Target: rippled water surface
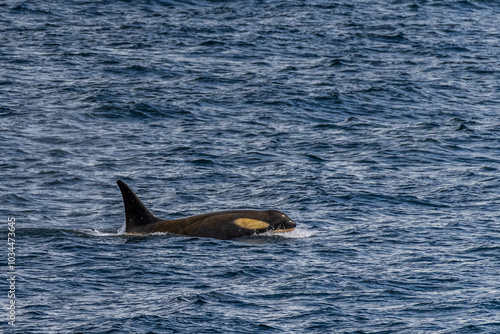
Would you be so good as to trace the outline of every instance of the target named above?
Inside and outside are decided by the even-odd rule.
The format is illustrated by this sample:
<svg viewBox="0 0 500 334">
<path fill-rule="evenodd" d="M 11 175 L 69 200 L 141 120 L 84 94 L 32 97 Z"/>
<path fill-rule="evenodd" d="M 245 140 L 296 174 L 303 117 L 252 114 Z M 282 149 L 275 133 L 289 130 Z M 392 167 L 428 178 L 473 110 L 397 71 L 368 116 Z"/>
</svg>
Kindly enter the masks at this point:
<svg viewBox="0 0 500 334">
<path fill-rule="evenodd" d="M 500 3 L 494 0 L 276 1 L 108 1 L 7 0 L 0 3 L 0 222 L 3 276 L 0 332 L 32 333 L 500 333 Z M 263 235 L 227 241 L 160 234 L 139 237 L 123 235 L 124 210 L 116 179 L 124 179 L 156 215 L 168 219 L 227 209 L 279 209 L 299 223 L 295 232 L 278 235 Z M 16 218 L 16 327 L 8 325 L 7 221 Z"/>
</svg>

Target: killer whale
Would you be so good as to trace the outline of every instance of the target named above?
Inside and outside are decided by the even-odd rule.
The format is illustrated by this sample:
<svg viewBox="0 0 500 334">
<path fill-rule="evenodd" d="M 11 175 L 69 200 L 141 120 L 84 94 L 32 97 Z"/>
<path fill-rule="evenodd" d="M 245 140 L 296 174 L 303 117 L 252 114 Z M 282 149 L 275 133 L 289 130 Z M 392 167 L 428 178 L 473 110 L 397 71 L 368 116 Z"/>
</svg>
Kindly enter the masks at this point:
<svg viewBox="0 0 500 334">
<path fill-rule="evenodd" d="M 261 210 L 240 210 L 224 211 L 202 214 L 174 220 L 167 220 L 161 219 L 152 214 L 132 190 L 125 182 L 118 180 L 117 183 L 121 191 L 125 208 L 126 224 L 125 232 L 128 234 L 145 234 L 157 232 L 167 232 L 180 235 L 189 236 L 214 238 L 223 240 L 267 232 L 267 231 L 280 232 L 292 231 L 297 224 L 285 214 L 276 210 L 259 211 Z"/>
</svg>

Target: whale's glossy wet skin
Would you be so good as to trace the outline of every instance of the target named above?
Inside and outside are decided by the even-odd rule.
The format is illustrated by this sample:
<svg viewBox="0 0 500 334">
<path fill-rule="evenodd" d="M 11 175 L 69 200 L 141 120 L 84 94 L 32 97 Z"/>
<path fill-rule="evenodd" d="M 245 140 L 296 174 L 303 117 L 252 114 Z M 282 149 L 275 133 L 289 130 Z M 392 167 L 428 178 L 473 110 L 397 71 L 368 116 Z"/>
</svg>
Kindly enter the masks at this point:
<svg viewBox="0 0 500 334">
<path fill-rule="evenodd" d="M 187 236 L 206 237 L 221 239 L 228 239 L 264 233 L 269 231 L 276 232 L 285 232 L 292 231 L 296 225 L 287 215 L 279 211 L 275 210 L 259 211 L 261 210 L 236 210 L 208 213 L 172 220 L 166 220 L 158 218 L 151 213 L 127 184 L 120 180 L 117 183 L 121 190 L 124 202 L 126 217 L 126 227 L 125 232 L 132 234 L 166 232 Z"/>
</svg>

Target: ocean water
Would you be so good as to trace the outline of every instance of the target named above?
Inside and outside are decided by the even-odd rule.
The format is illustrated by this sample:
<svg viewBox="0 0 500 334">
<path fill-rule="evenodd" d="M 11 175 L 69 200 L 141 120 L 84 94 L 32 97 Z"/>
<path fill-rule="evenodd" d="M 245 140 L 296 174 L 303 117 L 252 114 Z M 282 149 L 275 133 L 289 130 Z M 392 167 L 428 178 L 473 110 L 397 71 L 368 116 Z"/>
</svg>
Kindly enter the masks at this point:
<svg viewBox="0 0 500 334">
<path fill-rule="evenodd" d="M 500 2 L 489 0 L 349 0 L 208 1 L 114 0 L 5 0 L 0 3 L 0 245 L 1 253 L 0 332 L 38 333 L 500 333 Z M 279 209 L 299 224 L 294 232 L 278 235 L 262 235 L 226 241 L 170 235 L 127 236 L 123 233 L 124 209 L 116 179 L 124 179 L 157 216 L 167 219 L 228 209 Z M 8 221 L 15 218 L 15 265 L 8 268 Z M 10 324 L 9 304 L 15 300 L 15 327 Z M 12 298 L 8 278 L 16 275 Z"/>
</svg>

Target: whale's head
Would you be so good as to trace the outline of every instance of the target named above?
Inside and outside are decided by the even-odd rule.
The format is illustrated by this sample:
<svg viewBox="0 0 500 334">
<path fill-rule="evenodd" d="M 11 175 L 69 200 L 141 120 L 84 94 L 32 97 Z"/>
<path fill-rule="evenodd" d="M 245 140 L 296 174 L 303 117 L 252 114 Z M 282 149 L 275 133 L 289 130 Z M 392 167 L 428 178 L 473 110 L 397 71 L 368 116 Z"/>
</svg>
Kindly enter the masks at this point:
<svg viewBox="0 0 500 334">
<path fill-rule="evenodd" d="M 229 214 L 238 218 L 234 220 L 234 224 L 241 228 L 247 230 L 248 234 L 252 233 L 256 233 L 258 234 L 268 232 L 277 232 L 275 233 L 292 231 L 296 227 L 296 223 L 285 214 L 282 212 L 275 210 L 262 211 L 250 210 L 251 211 L 231 212 Z"/>
<path fill-rule="evenodd" d="M 296 227 L 296 223 L 289 217 L 284 213 L 280 211 L 276 210 L 269 210 L 265 212 L 267 212 L 269 216 L 267 221 L 269 225 L 268 230 L 276 233 L 292 231 Z"/>
</svg>

